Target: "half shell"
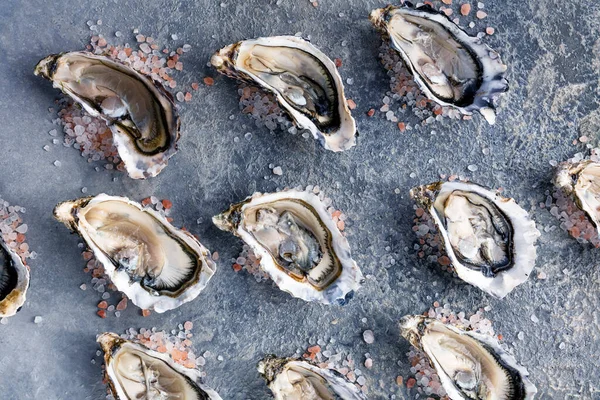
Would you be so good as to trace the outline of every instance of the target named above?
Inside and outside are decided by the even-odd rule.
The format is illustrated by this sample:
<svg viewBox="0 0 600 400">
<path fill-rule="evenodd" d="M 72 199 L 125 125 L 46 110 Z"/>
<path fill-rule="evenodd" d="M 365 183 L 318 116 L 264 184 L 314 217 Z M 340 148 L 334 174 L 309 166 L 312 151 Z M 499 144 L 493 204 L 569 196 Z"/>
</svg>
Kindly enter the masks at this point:
<svg viewBox="0 0 600 400">
<path fill-rule="evenodd" d="M 140 179 L 156 176 L 168 164 L 168 159 L 176 153 L 179 136 L 179 120 L 172 97 L 160 83 L 156 83 L 129 67 L 105 57 L 86 52 L 72 52 L 49 56 L 39 62 L 35 69 L 34 73 L 52 81 L 54 86 L 77 102 L 92 116 L 101 118 L 107 122 L 113 134 L 113 140 L 131 178 Z"/>
<path fill-rule="evenodd" d="M 260 260 L 261 269 L 267 272 L 280 289 L 306 301 L 316 301 L 327 304 L 335 303 L 342 305 L 348 302 L 364 280 L 361 272 L 351 256 L 349 244 L 318 197 L 311 193 L 293 190 L 265 194 L 256 193 L 242 202 L 232 205 L 227 211 L 213 218 L 215 225 L 221 229 L 233 233 L 249 245 Z"/>
<path fill-rule="evenodd" d="M 274 94 L 280 104 L 301 129 L 308 129 L 312 134 L 325 148 L 336 152 L 346 150 L 355 145 L 356 125 L 345 98 L 342 80 L 333 61 L 309 42 L 295 36 L 274 36 L 241 41 L 223 48 L 213 55 L 210 62 L 218 71 L 229 76 L 254 83 Z"/>
<path fill-rule="evenodd" d="M 259 362 L 258 370 L 265 379 L 274 396 L 275 400 L 333 400 L 337 399 L 352 400 L 367 400 L 366 396 L 354 385 L 338 372 L 332 369 L 320 368 L 306 361 L 292 358 L 277 358 L 273 356 L 268 356 Z"/>
<path fill-rule="evenodd" d="M 216 400 L 222 400 L 217 392 L 202 383 L 200 371 L 186 368 L 176 363 L 166 354 L 153 351 L 138 343 L 123 339 L 114 333 L 103 333 L 97 340 L 100 344 L 104 352 L 105 368 L 105 375 L 110 391 L 116 400 L 143 399 Z"/>
<path fill-rule="evenodd" d="M 464 331 L 431 318 L 419 315 L 404 317 L 400 323 L 401 335 L 415 347 L 425 353 L 434 367 L 447 394 L 453 400 L 479 399 L 484 400 L 528 400 L 533 399 L 537 389 L 529 379 L 529 374 L 527 370 L 516 362 L 514 358 L 503 350 L 497 341 L 492 337 L 469 331 Z"/>
<path fill-rule="evenodd" d="M 399 52 L 405 63 L 412 73 L 415 81 L 428 98 L 444 106 L 453 106 L 466 115 L 476 111 L 480 112 L 490 124 L 494 124 L 496 118 L 494 102 L 499 95 L 508 90 L 508 82 L 504 77 L 507 67 L 501 61 L 497 52 L 481 42 L 478 38 L 470 36 L 455 24 L 444 14 L 427 5 L 416 7 L 407 1 L 400 6 L 390 6 L 372 11 L 369 19 L 383 35 L 389 39 L 393 48 Z"/>
<path fill-rule="evenodd" d="M 565 162 L 560 164 L 557 170 L 554 181 L 555 186 L 563 190 L 566 195 L 572 196 L 576 204 L 587 216 L 590 221 L 596 228 L 600 235 L 600 163 L 589 160 L 584 160 L 580 162 Z"/>
<path fill-rule="evenodd" d="M 502 197 L 496 193 L 476 184 L 461 182 L 440 182 L 412 189 L 411 195 L 418 203 L 430 213 L 440 232 L 447 253 L 459 277 L 469 283 L 496 297 L 503 298 L 518 285 L 527 280 L 535 264 L 536 254 L 535 242 L 540 235 L 528 213 L 512 199 Z"/>
<path fill-rule="evenodd" d="M 20 256 L 15 252 L 0 238 L 0 318 L 12 316 L 18 312 L 26 300 L 26 294 L 29 286 L 30 276 L 29 269 L 24 264 Z"/>
<path fill-rule="evenodd" d="M 187 232 L 176 228 L 158 213 L 126 198 L 101 194 L 94 197 L 88 197 L 61 203 L 54 208 L 55 218 L 80 235 L 104 267 L 113 284 L 139 307 L 143 309 L 152 309 L 160 313 L 177 307 L 196 298 L 206 285 L 216 270 L 215 264 L 210 257 L 210 253 L 197 239 Z"/>
</svg>

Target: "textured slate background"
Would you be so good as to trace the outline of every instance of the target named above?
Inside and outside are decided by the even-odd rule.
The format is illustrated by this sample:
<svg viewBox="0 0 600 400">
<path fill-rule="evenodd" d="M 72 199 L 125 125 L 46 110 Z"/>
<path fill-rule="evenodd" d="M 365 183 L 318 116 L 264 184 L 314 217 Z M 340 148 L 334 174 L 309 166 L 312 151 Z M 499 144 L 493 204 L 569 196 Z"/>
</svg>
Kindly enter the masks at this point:
<svg viewBox="0 0 600 400">
<path fill-rule="evenodd" d="M 599 295 L 598 251 L 580 245 L 559 228 L 544 233 L 539 242 L 537 270 L 544 269 L 547 280 L 530 279 L 501 302 L 417 259 L 413 251 L 412 204 L 407 192 L 412 186 L 436 180 L 439 174 L 460 173 L 490 187 L 501 187 L 527 209 L 545 200 L 552 173 L 549 161 L 565 159 L 585 147 L 571 144 L 574 139 L 587 134 L 596 145 L 600 114 L 598 107 L 600 8 L 598 1 L 486 0 L 487 21 L 497 32 L 485 41 L 498 50 L 509 67 L 510 92 L 502 99 L 498 123 L 490 128 L 479 115 L 470 121 L 444 121 L 403 134 L 383 117 L 366 118 L 366 110 L 379 107 L 390 82 L 377 57 L 380 38 L 367 19 L 369 10 L 386 4 L 378 0 L 323 0 L 316 10 L 306 0 L 258 1 L 187 1 L 82 0 L 78 1 L 4 0 L 0 9 L 0 136 L 0 194 L 9 202 L 27 207 L 28 241 L 40 258 L 31 261 L 32 277 L 28 300 L 22 311 L 0 328 L 0 396 L 4 399 L 103 399 L 100 367 L 89 362 L 96 352 L 95 335 L 103 331 L 156 326 L 167 330 L 186 320 L 194 320 L 194 343 L 199 352 L 209 350 L 215 355 L 206 363 L 207 381 L 226 399 L 268 399 L 268 391 L 255 369 L 256 361 L 267 352 L 288 355 L 320 338 L 337 340 L 335 350 L 350 351 L 361 364 L 367 351 L 375 360 L 373 370 L 363 369 L 371 398 L 409 398 L 394 382 L 396 375 L 406 376 L 410 367 L 404 355 L 410 346 L 398 338 L 397 321 L 403 314 L 424 312 L 435 298 L 467 313 L 490 304 L 495 329 L 514 345 L 515 356 L 527 366 L 542 398 L 600 399 Z M 182 138 L 179 152 L 159 177 L 143 182 L 130 180 L 119 172 L 96 172 L 75 150 L 53 145 L 50 152 L 42 151 L 52 127 L 48 110 L 58 92 L 31 72 L 37 60 L 50 53 L 82 48 L 90 34 L 85 21 L 103 19 L 103 32 L 110 38 L 117 29 L 129 35 L 133 27 L 165 43 L 173 32 L 194 48 L 184 59 L 187 83 L 213 73 L 205 64 L 213 51 L 234 41 L 263 35 L 304 33 L 329 56 L 343 58 L 342 77 L 355 79 L 346 92 L 359 106 L 355 113 L 361 134 L 357 147 L 340 155 L 325 151 L 312 139 L 253 128 L 253 121 L 239 112 L 235 81 L 220 77 L 212 88 L 201 86 L 193 101 L 182 106 Z M 138 199 L 151 195 L 174 200 L 176 223 L 185 224 L 208 248 L 221 254 L 218 272 L 199 298 L 170 313 L 143 318 L 132 304 L 120 318 L 96 318 L 97 292 L 79 290 L 80 283 L 89 282 L 75 237 L 52 219 L 51 211 L 56 202 L 80 196 L 83 185 L 93 194 L 106 192 Z M 229 259 L 239 254 L 241 242 L 211 225 L 210 217 L 256 190 L 309 184 L 319 185 L 351 219 L 347 232 L 355 258 L 369 279 L 348 306 L 340 308 L 304 303 L 246 274 L 233 272 Z M 531 212 L 541 230 L 559 224 L 548 212 L 537 207 Z M 368 346 L 360 339 L 363 329 L 374 329 L 377 342 Z M 273 176 L 267 164 L 282 165 L 284 176 Z M 480 168 L 471 174 L 465 167 L 474 163 Z M 35 315 L 43 316 L 43 324 L 32 324 Z M 254 133 L 250 142 L 242 137 L 247 130 Z M 526 333 L 523 341 L 516 338 L 519 331 Z M 540 322 L 530 321 L 534 312 Z M 58 158 L 62 167 L 51 165 Z"/>
</svg>

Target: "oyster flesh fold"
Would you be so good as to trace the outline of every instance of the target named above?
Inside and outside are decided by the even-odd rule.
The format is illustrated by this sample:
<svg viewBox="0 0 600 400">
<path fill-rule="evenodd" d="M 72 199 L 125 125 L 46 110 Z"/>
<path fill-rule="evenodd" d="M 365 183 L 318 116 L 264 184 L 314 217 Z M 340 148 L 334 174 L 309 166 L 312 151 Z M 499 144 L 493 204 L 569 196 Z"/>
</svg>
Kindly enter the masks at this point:
<svg viewBox="0 0 600 400">
<path fill-rule="evenodd" d="M 425 209 L 430 213 L 441 234 L 448 256 L 459 277 L 469 283 L 496 297 L 503 298 L 518 285 L 527 280 L 535 264 L 536 254 L 535 243 L 540 234 L 527 212 L 512 199 L 502 197 L 496 193 L 474 183 L 458 182 L 440 182 L 411 189 L 411 196 Z"/>
<path fill-rule="evenodd" d="M 342 80 L 333 61 L 308 41 L 292 36 L 274 36 L 241 41 L 223 48 L 212 56 L 211 63 L 218 71 L 229 76 L 254 83 L 274 94 L 280 104 L 301 129 L 308 129 L 312 134 L 326 149 L 337 152 L 346 150 L 355 145 L 356 127 L 355 121 L 351 115 L 344 93 Z"/>
<path fill-rule="evenodd" d="M 17 313 L 24 303 L 26 299 L 27 290 L 29 286 L 30 276 L 29 269 L 24 264 L 19 255 L 15 252 L 0 238 L 0 318 L 12 316 Z"/>
<path fill-rule="evenodd" d="M 365 396 L 358 387 L 351 383 L 340 373 L 332 369 L 320 368 L 306 361 L 292 358 L 277 358 L 273 356 L 268 356 L 259 362 L 258 369 L 260 373 L 265 379 L 276 400 L 366 400 Z"/>
<path fill-rule="evenodd" d="M 438 375 L 445 391 L 452 400 L 528 400 L 533 399 L 537 389 L 529 379 L 529 373 L 523 366 L 519 365 L 515 359 L 501 348 L 495 338 L 471 331 L 464 331 L 435 319 L 425 317 L 421 315 L 405 316 L 400 322 L 401 335 L 415 347 L 425 353 Z"/>
<path fill-rule="evenodd" d="M 257 193 L 243 201 L 233 205 L 225 212 L 212 219 L 216 226 L 239 237 L 250 246 L 260 261 L 261 268 L 270 276 L 280 289 L 306 301 L 316 301 L 327 304 L 346 304 L 353 296 L 364 280 L 363 276 L 355 261 L 351 257 L 350 249 L 347 239 L 342 235 L 324 205 L 316 195 L 303 191 L 287 190 L 280 192 L 265 194 Z"/>
<path fill-rule="evenodd" d="M 97 340 L 104 352 L 105 368 L 105 375 L 110 391 L 116 400 L 142 399 L 153 400 L 171 399 L 188 400 L 222 400 L 217 392 L 202 383 L 200 370 L 186 368 L 176 363 L 166 354 L 151 350 L 141 344 L 120 338 L 117 334 L 108 332 L 99 336 Z"/>
<path fill-rule="evenodd" d="M 573 197 L 576 204 L 581 210 L 585 212 L 589 220 L 596 228 L 600 234 L 600 163 L 589 160 L 584 160 L 576 163 L 567 162 L 561 163 L 558 168 L 554 180 L 555 186 L 563 190 L 565 194 Z"/>
<path fill-rule="evenodd" d="M 137 306 L 143 309 L 152 309 L 159 313 L 173 309 L 197 297 L 204 288 L 216 270 L 215 264 L 210 257 L 210 253 L 197 239 L 187 232 L 176 228 L 158 213 L 126 198 L 101 194 L 94 197 L 83 198 L 58 204 L 54 210 L 55 218 L 80 235 L 97 258 L 103 265 L 106 273 L 118 290 L 124 293 Z"/>
<path fill-rule="evenodd" d="M 400 6 L 389 6 L 371 11 L 370 20 L 385 37 L 389 37 L 392 47 L 399 52 L 413 76 L 415 81 L 428 98 L 444 106 L 453 106 L 466 115 L 476 111 L 480 112 L 490 124 L 494 124 L 496 117 L 494 102 L 499 95 L 508 90 L 508 82 L 504 77 L 507 67 L 502 62 L 497 52 L 481 42 L 479 38 L 471 37 L 454 23 L 444 14 L 427 5 L 416 7 L 409 2 L 405 2 Z"/>
<path fill-rule="evenodd" d="M 167 165 L 168 159 L 176 153 L 180 122 L 172 97 L 162 85 L 139 73 L 127 66 L 111 60 L 106 57 L 86 52 L 69 52 L 46 57 L 37 64 L 34 73 L 52 81 L 53 85 L 78 103 L 93 117 L 99 117 L 106 121 L 110 128 L 120 157 L 123 161 L 130 177 L 136 179 L 142 179 L 155 176 Z"/>
</svg>

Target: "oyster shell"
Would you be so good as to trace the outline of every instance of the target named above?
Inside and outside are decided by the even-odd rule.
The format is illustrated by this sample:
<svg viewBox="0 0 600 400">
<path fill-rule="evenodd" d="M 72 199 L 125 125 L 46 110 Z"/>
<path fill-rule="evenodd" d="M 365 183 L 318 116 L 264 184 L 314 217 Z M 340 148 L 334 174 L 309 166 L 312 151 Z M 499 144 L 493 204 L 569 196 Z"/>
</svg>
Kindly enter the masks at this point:
<svg viewBox="0 0 600 400">
<path fill-rule="evenodd" d="M 186 368 L 176 363 L 166 354 L 151 350 L 141 344 L 120 338 L 117 334 L 108 332 L 99 336 L 97 340 L 104 351 L 105 368 L 105 375 L 110 391 L 116 400 L 141 399 L 221 400 L 221 397 L 215 391 L 202 383 L 200 371 Z"/>
<path fill-rule="evenodd" d="M 12 316 L 18 312 L 26 300 L 26 294 L 29 286 L 30 276 L 29 269 L 24 264 L 19 255 L 15 252 L 0 238 L 0 318 Z"/>
<path fill-rule="evenodd" d="M 273 356 L 268 356 L 259 362 L 258 370 L 265 379 L 276 400 L 333 400 L 337 399 L 352 400 L 366 400 L 366 396 L 354 385 L 338 372 L 331 369 L 320 368 L 306 361 L 292 358 L 277 358 Z"/>
<path fill-rule="evenodd" d="M 507 67 L 502 62 L 497 52 L 481 42 L 478 38 L 470 36 L 455 24 L 444 14 L 427 5 L 416 7 L 407 1 L 400 6 L 390 6 L 372 11 L 369 19 L 383 35 L 389 39 L 393 48 L 399 52 L 418 85 L 428 98 L 444 106 L 453 106 L 466 115 L 476 111 L 480 112 L 490 124 L 494 124 L 496 117 L 494 102 L 499 95 L 508 90 L 508 82 L 504 77 Z"/>
<path fill-rule="evenodd" d="M 223 48 L 212 56 L 211 63 L 218 71 L 229 76 L 254 83 L 274 94 L 280 104 L 300 128 L 309 130 L 312 134 L 325 148 L 336 152 L 346 150 L 355 145 L 356 125 L 348 107 L 341 78 L 333 61 L 309 42 L 295 36 L 274 36 L 241 41 Z"/>
<path fill-rule="evenodd" d="M 587 216 L 590 221 L 596 228 L 600 235 L 600 163 L 589 160 L 585 160 L 578 162 L 567 162 L 561 163 L 557 169 L 554 181 L 555 186 L 564 191 L 566 195 L 572 196 L 576 204 Z"/>
<path fill-rule="evenodd" d="M 425 353 L 434 367 L 447 394 L 453 400 L 477 399 L 486 400 L 526 400 L 533 399 L 537 389 L 529 379 L 529 374 L 527 370 L 516 362 L 514 358 L 503 350 L 494 338 L 470 331 L 464 331 L 436 320 L 419 315 L 405 316 L 400 322 L 401 335 L 415 347 Z"/>
<path fill-rule="evenodd" d="M 175 107 L 172 96 L 159 84 L 129 67 L 101 56 L 86 52 L 72 52 L 48 56 L 37 64 L 34 73 L 52 81 L 53 85 L 82 106 L 90 115 L 101 118 L 107 122 L 113 134 L 113 140 L 131 178 L 140 179 L 156 176 L 167 165 L 169 158 L 176 154 L 180 122 Z"/>
<path fill-rule="evenodd" d="M 429 211 L 439 230 L 449 257 L 459 277 L 469 283 L 496 297 L 503 298 L 518 285 L 527 280 L 535 264 L 536 252 L 535 242 L 540 234 L 526 212 L 513 199 L 505 198 L 477 184 L 461 182 L 438 182 L 411 190 L 411 196 L 425 209 Z"/>
<path fill-rule="evenodd" d="M 143 309 L 152 309 L 159 313 L 175 308 L 197 297 L 217 269 L 210 256 L 210 252 L 195 238 L 187 232 L 176 228 L 158 213 L 126 198 L 101 194 L 94 197 L 83 198 L 58 204 L 54 210 L 54 217 L 82 237 L 104 267 L 113 284 L 137 306 Z"/>
<path fill-rule="evenodd" d="M 348 302 L 364 280 L 361 272 L 351 256 L 348 242 L 338 229 L 325 207 L 318 197 L 311 193 L 293 190 L 265 194 L 256 193 L 242 202 L 233 205 L 226 211 L 212 219 L 216 226 L 243 239 L 260 259 L 261 268 L 267 272 L 280 289 L 306 301 L 317 301 L 327 304 L 335 303 L 342 305 Z"/>
</svg>

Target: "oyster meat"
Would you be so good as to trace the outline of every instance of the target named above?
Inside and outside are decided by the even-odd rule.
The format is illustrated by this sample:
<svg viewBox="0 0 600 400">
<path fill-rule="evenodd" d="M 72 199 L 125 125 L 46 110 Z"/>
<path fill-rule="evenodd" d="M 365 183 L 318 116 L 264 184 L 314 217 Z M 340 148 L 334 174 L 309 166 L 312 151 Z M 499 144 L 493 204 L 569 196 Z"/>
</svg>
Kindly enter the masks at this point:
<svg viewBox="0 0 600 400">
<path fill-rule="evenodd" d="M 61 203 L 54 208 L 55 218 L 80 235 L 104 267 L 113 284 L 137 306 L 143 309 L 152 309 L 160 313 L 177 307 L 196 298 L 210 280 L 216 269 L 209 252 L 197 239 L 187 232 L 176 228 L 158 213 L 126 198 L 101 194 L 94 197 L 87 197 Z"/>
<path fill-rule="evenodd" d="M 230 232 L 243 239 L 260 259 L 261 268 L 268 273 L 280 289 L 306 301 L 316 301 L 328 304 L 334 303 L 342 305 L 349 301 L 364 279 L 360 270 L 351 256 L 348 242 L 338 229 L 324 205 L 316 195 L 307 192 L 291 190 L 267 194 L 256 193 L 242 202 L 233 205 L 225 212 L 213 218 L 215 225 L 221 229 Z"/>
<path fill-rule="evenodd" d="M 102 118 L 110 126 L 114 142 L 130 177 L 136 179 L 142 179 L 155 176 L 167 165 L 169 158 L 176 154 L 180 123 L 172 97 L 160 84 L 124 65 L 105 57 L 86 52 L 71 52 L 48 56 L 40 61 L 36 67 L 34 73 L 52 81 L 54 86 L 77 102 L 92 116 Z"/>
<path fill-rule="evenodd" d="M 12 316 L 17 313 L 24 303 L 26 299 L 27 290 L 29 286 L 30 276 L 29 269 L 24 264 L 19 255 L 15 252 L 0 238 L 0 318 Z"/>
<path fill-rule="evenodd" d="M 217 392 L 202 383 L 200 371 L 186 368 L 176 363 L 166 354 L 153 351 L 138 343 L 123 339 L 114 333 L 104 333 L 97 338 L 104 352 L 105 368 L 105 375 L 110 391 L 116 400 L 143 399 L 153 400 L 166 399 L 195 400 L 222 400 Z"/>
<path fill-rule="evenodd" d="M 431 364 L 435 369 L 446 392 L 452 400 L 476 399 L 481 400 L 528 400 L 533 399 L 537 389 L 529 379 L 529 374 L 527 370 L 516 362 L 514 358 L 503 350 L 495 338 L 470 331 L 464 331 L 435 319 L 425 317 L 421 315 L 403 317 L 400 323 L 401 335 L 415 347 L 426 354 Z"/>
<path fill-rule="evenodd" d="M 469 283 L 496 297 L 503 298 L 518 285 L 527 280 L 535 264 L 536 254 L 535 242 L 540 235 L 529 215 L 513 199 L 505 198 L 477 184 L 462 182 L 439 182 L 413 189 L 410 194 L 420 205 L 430 213 L 440 232 L 447 253 L 459 277 Z"/>
<path fill-rule="evenodd" d="M 344 93 L 342 80 L 333 61 L 309 42 L 295 36 L 274 36 L 242 41 L 225 47 L 212 56 L 211 63 L 220 73 L 256 84 L 275 95 L 279 103 L 301 129 L 307 129 L 325 148 L 336 152 L 346 150 L 355 145 L 356 127 L 355 121 L 351 115 Z"/>
<path fill-rule="evenodd" d="M 587 216 L 590 221 L 596 228 L 600 236 L 600 163 L 589 160 L 585 160 L 578 162 L 569 162 L 561 163 L 558 168 L 554 180 L 555 186 L 561 189 L 568 195 L 572 196 L 576 204 Z"/>
<path fill-rule="evenodd" d="M 258 370 L 265 379 L 274 396 L 275 400 L 335 400 L 339 399 L 350 400 L 367 400 L 365 396 L 358 387 L 353 384 L 337 371 L 330 369 L 320 368 L 306 361 L 292 358 L 277 358 L 273 356 L 268 356 L 259 362 Z"/>
<path fill-rule="evenodd" d="M 502 62 L 497 52 L 481 42 L 478 38 L 470 36 L 449 19 L 444 13 L 437 11 L 428 5 L 416 7 L 407 1 L 399 6 L 389 6 L 371 12 L 370 19 L 376 28 L 389 39 L 393 48 L 399 52 L 413 76 L 415 81 L 428 98 L 441 105 L 454 107 L 464 114 L 470 114 L 474 111 L 481 113 L 490 124 L 494 124 L 496 117 L 494 102 L 499 95 L 508 90 L 508 82 L 504 77 L 507 67 Z"/>
</svg>

